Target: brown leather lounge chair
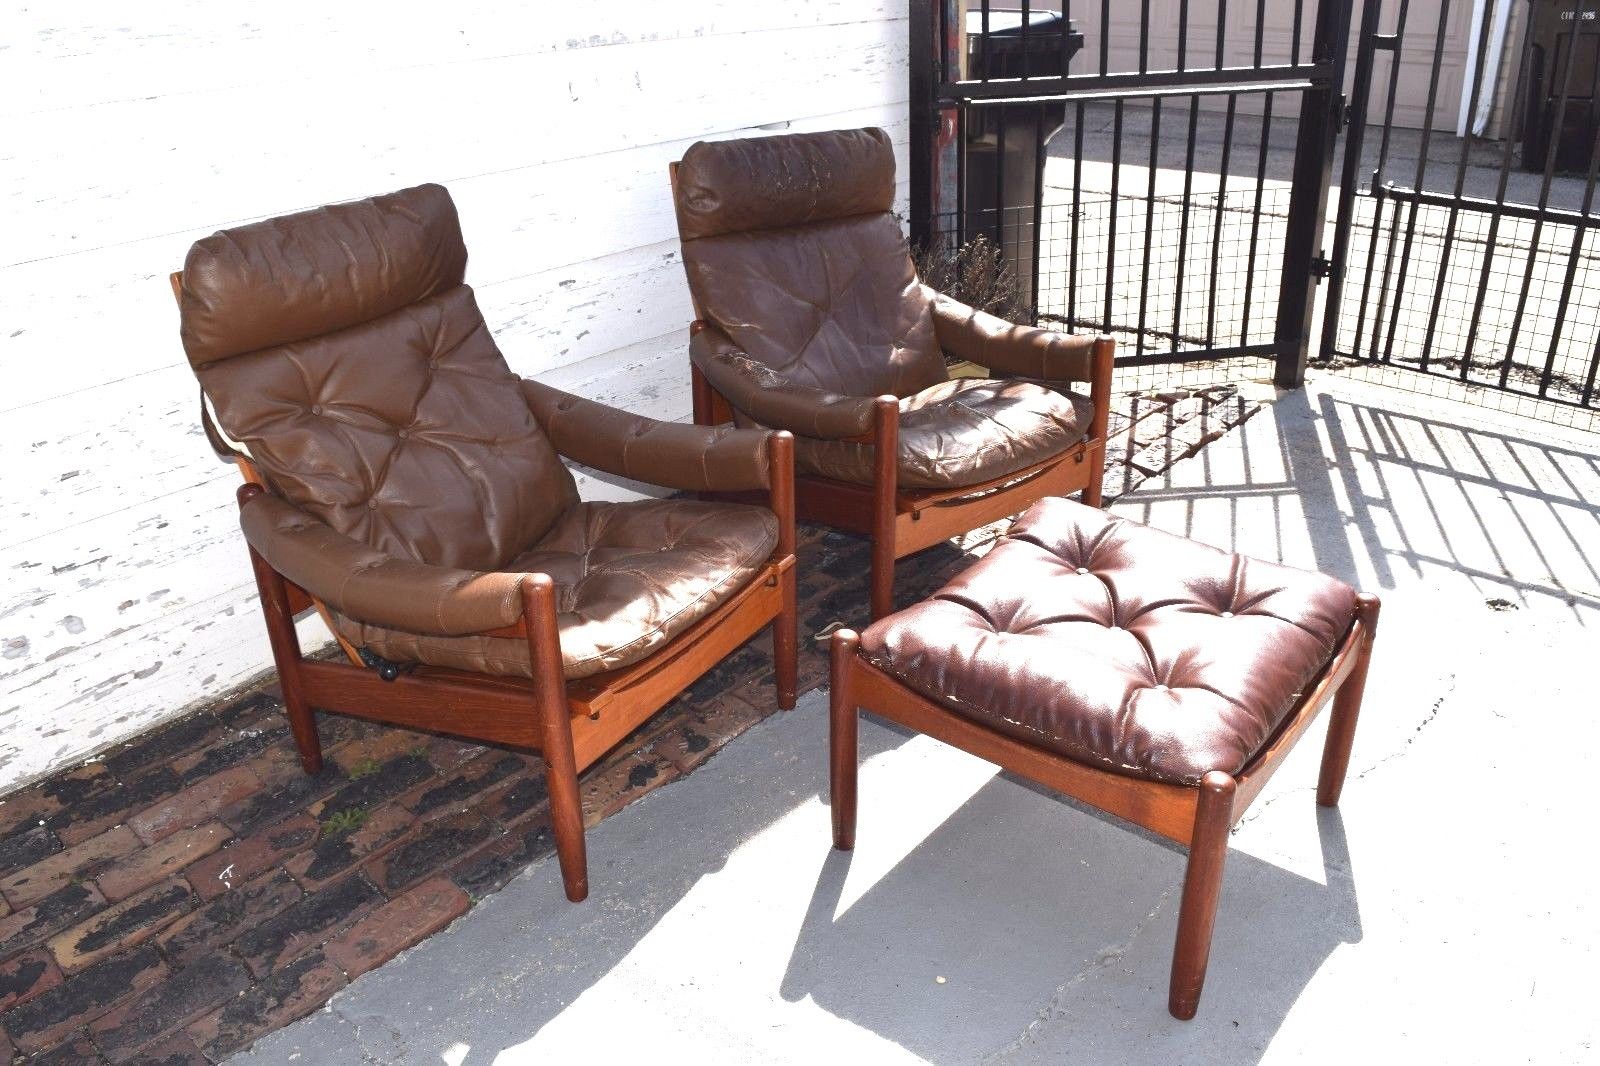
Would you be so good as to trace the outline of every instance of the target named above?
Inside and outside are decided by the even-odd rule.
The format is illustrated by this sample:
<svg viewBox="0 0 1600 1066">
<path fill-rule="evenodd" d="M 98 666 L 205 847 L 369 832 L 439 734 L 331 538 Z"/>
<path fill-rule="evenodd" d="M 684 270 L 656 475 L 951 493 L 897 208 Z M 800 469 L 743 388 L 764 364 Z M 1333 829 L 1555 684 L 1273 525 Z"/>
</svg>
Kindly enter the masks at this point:
<svg viewBox="0 0 1600 1066">
<path fill-rule="evenodd" d="M 1099 507 L 1114 342 L 1015 325 L 975 310 L 920 283 L 893 207 L 894 154 L 883 130 L 866 129 L 695 144 L 672 169 L 677 219 L 695 312 L 691 353 L 696 423 L 786 428 L 796 435 L 797 515 L 872 537 L 871 607 L 874 618 L 891 611 L 894 560 L 976 527 L 1019 512 L 1038 498 L 1082 491 L 1084 502 Z M 983 366 L 1001 379 L 949 378 L 945 354 Z M 1089 397 L 1066 390 L 1069 382 L 1090 382 Z"/>
<path fill-rule="evenodd" d="M 453 202 L 442 186 L 426 186 L 223 231 L 194 244 L 174 285 L 180 303 L 183 347 L 222 429 L 244 448 L 239 508 L 288 714 L 306 771 L 321 767 L 314 708 L 543 752 L 554 832 L 567 896 L 577 902 L 588 893 L 578 773 L 760 628 L 772 622 L 779 704 L 793 706 L 796 680 L 791 438 L 785 433 L 714 430 L 632 416 L 519 377 L 508 368 L 463 280 L 466 254 Z M 756 490 L 766 506 L 678 499 L 622 503 L 581 502 L 562 456 L 629 478 L 687 491 Z M 352 662 L 304 660 L 293 627 L 294 615 L 314 607 L 324 613 Z"/>
</svg>

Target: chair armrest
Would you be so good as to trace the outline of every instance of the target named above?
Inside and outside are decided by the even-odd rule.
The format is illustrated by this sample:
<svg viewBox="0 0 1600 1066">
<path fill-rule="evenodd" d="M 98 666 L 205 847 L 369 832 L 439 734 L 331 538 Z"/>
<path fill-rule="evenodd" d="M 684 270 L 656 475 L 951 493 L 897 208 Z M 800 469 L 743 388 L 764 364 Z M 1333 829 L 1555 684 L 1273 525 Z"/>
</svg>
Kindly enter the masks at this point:
<svg viewBox="0 0 1600 1066">
<path fill-rule="evenodd" d="M 656 420 L 573 395 L 526 378 L 521 385 L 531 410 L 559 453 L 585 465 L 634 480 L 675 489 L 694 491 L 735 491 L 768 488 L 771 482 L 768 431 L 702 426 Z"/>
<path fill-rule="evenodd" d="M 717 328 L 705 323 L 690 339 L 690 360 L 732 406 L 762 424 L 814 439 L 836 440 L 864 435 L 872 431 L 875 397 L 848 396 L 792 382 L 748 356 Z"/>
<path fill-rule="evenodd" d="M 278 498 L 262 492 L 241 502 L 240 523 L 249 544 L 275 571 L 343 615 L 365 623 L 429 635 L 460 636 L 512 626 L 523 616 L 521 587 L 527 575 L 432 566 L 401 559 L 351 539 Z"/>
<path fill-rule="evenodd" d="M 1069 335 L 1041 328 L 1013 324 L 993 315 L 974 309 L 925 285 L 924 291 L 931 296 L 936 338 L 941 347 L 950 354 L 997 372 L 1050 381 L 1093 381 L 1093 355 L 1094 337 Z"/>
</svg>

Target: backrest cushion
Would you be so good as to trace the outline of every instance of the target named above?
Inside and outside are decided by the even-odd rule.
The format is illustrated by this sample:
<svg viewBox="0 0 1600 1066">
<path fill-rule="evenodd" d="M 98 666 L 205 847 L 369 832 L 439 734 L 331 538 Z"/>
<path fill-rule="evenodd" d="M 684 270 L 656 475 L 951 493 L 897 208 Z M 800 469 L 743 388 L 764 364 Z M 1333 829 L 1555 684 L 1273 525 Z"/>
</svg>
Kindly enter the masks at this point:
<svg viewBox="0 0 1600 1066">
<path fill-rule="evenodd" d="M 453 203 L 443 187 L 431 185 L 222 231 L 193 245 L 186 261 L 180 302 L 184 347 L 224 431 L 247 447 L 273 492 L 350 537 L 399 557 L 436 565 L 493 570 L 531 546 L 577 498 L 572 478 L 536 422 L 463 280 L 466 256 Z"/>
<path fill-rule="evenodd" d="M 900 225 L 893 215 L 894 159 L 888 136 L 879 128 L 693 144 L 677 171 L 676 205 L 688 281 L 699 313 L 729 336 L 747 355 L 793 381 L 850 395 L 908 395 L 946 379 L 944 360 L 935 338 L 929 297 L 919 285 Z"/>
</svg>

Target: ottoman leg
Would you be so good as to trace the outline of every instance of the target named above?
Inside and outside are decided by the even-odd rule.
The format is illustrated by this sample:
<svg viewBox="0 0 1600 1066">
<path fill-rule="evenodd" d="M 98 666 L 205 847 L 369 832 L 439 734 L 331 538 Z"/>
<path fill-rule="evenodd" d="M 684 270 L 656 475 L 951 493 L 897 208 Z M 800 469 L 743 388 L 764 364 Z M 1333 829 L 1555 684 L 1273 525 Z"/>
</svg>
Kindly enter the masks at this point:
<svg viewBox="0 0 1600 1066">
<path fill-rule="evenodd" d="M 1202 779 L 1181 902 L 1169 991 L 1169 1013 L 1181 1020 L 1191 1020 L 1196 1014 L 1205 976 L 1225 862 L 1236 782 L 1229 774 L 1212 770 Z"/>
<path fill-rule="evenodd" d="M 1374 640 L 1380 605 L 1378 597 L 1363 593 L 1358 596 L 1357 618 L 1365 630 L 1359 660 L 1336 694 L 1325 744 L 1317 792 L 1317 804 L 1326 807 L 1337 807 L 1348 768 Z"/>
<path fill-rule="evenodd" d="M 856 820 L 858 737 L 858 711 L 852 690 L 859 639 L 854 631 L 844 629 L 834 632 L 831 643 L 830 680 L 830 800 L 835 848 L 848 851 L 853 848 Z"/>
</svg>

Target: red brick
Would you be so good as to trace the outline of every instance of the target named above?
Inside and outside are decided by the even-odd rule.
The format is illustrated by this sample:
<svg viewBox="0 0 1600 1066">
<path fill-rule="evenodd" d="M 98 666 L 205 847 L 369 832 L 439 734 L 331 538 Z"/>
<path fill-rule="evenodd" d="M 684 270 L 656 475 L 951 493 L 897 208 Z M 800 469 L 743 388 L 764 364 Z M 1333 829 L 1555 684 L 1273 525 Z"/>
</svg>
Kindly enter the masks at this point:
<svg viewBox="0 0 1600 1066">
<path fill-rule="evenodd" d="M 443 927 L 466 912 L 471 903 L 467 895 L 446 878 L 436 876 L 382 906 L 325 946 L 325 955 L 343 969 L 347 977 L 352 979 L 380 965 Z"/>
<path fill-rule="evenodd" d="M 343 876 L 371 857 L 382 854 L 398 843 L 415 821 L 411 814 L 398 806 L 385 806 L 372 814 L 364 824 L 352 831 L 323 835 L 310 849 L 294 855 L 284 862 L 284 868 L 308 891 L 313 891 Z"/>
<path fill-rule="evenodd" d="M 0 957 L 5 957 L 37 944 L 58 931 L 77 922 L 105 905 L 104 898 L 92 883 L 77 882 L 69 884 L 34 904 L 0 920 Z"/>
<path fill-rule="evenodd" d="M 346 983 L 343 972 L 320 951 L 311 951 L 272 974 L 231 1002 L 188 1026 L 186 1032 L 207 1057 L 216 1061 L 246 1046 L 264 1034 L 280 1028 L 318 1008 Z"/>
<path fill-rule="evenodd" d="M 193 965 L 172 972 L 164 981 L 98 1018 L 91 1024 L 89 1032 L 97 1048 L 113 1063 L 125 1062 L 137 1055 L 141 1062 L 149 1062 L 156 1056 L 142 1050 L 206 1013 L 245 992 L 252 983 L 248 970 L 239 962 L 225 955 L 216 954 L 197 959 Z"/>
<path fill-rule="evenodd" d="M 426 746 L 427 756 L 430 762 L 443 773 L 482 755 L 488 750 L 485 746 L 457 738 L 447 737 L 435 737 L 429 739 Z"/>
<path fill-rule="evenodd" d="M 415 883 L 441 871 L 459 857 L 473 850 L 500 831 L 480 813 L 470 812 L 447 816 L 424 824 L 388 853 L 367 864 L 367 869 L 378 886 L 391 897 Z"/>
<path fill-rule="evenodd" d="M 283 857 L 306 849 L 319 838 L 320 825 L 307 814 L 262 830 L 252 836 L 232 843 L 190 865 L 184 874 L 201 899 L 209 900 L 253 879 L 256 875 L 278 863 Z"/>
<path fill-rule="evenodd" d="M 157 765 L 126 781 L 119 780 L 67 805 L 47 822 L 67 845 L 80 843 L 112 827 L 124 824 L 136 812 L 182 789 L 184 782 L 170 766 Z"/>
<path fill-rule="evenodd" d="M 407 730 L 396 728 L 385 728 L 374 736 L 347 744 L 338 750 L 330 753 L 330 760 L 336 764 L 348 775 L 356 775 L 365 770 L 371 770 L 400 755 L 416 751 L 426 752 L 430 737 Z"/>
<path fill-rule="evenodd" d="M 217 850 L 232 834 L 231 830 L 217 822 L 178 832 L 105 868 L 96 876 L 95 881 L 107 900 L 116 902 L 176 873 Z"/>
<path fill-rule="evenodd" d="M 107 1061 L 99 1052 L 87 1036 L 81 1036 L 43 1053 L 31 1056 L 26 1060 L 31 1066 L 100 1066 Z"/>
<path fill-rule="evenodd" d="M 12 906 L 19 909 L 48 895 L 108 861 L 129 854 L 141 846 L 139 838 L 127 826 L 119 826 L 52 855 L 0 881 L 0 890 Z"/>
<path fill-rule="evenodd" d="M 62 979 L 62 974 L 52 955 L 45 950 L 36 950 L 14 957 L 0 965 L 0 1011 L 8 1010 L 12 1007 L 26 1002 L 60 984 Z"/>
<path fill-rule="evenodd" d="M 723 696 L 692 707 L 687 714 L 672 720 L 657 733 L 652 742 L 655 752 L 671 762 L 680 772 L 687 773 L 715 753 L 730 740 L 767 716 L 761 710 L 736 697 Z"/>
<path fill-rule="evenodd" d="M 137 1058 L 141 1066 L 210 1066 L 210 1060 L 206 1058 L 186 1033 L 177 1033 L 167 1039 L 143 1049 Z"/>
<path fill-rule="evenodd" d="M 195 902 L 190 887 L 181 877 L 174 877 L 99 912 L 87 920 L 53 937 L 48 943 L 49 949 L 63 969 L 70 972 L 84 968 L 108 956 L 139 944 L 187 913 Z"/>
<path fill-rule="evenodd" d="M 55 1046 L 76 1030 L 160 981 L 167 971 L 155 947 L 146 945 L 127 953 L 109 958 L 65 980 L 55 987 L 7 1013 L 3 1022 L 20 1051 L 29 1054 Z"/>
<path fill-rule="evenodd" d="M 423 819 L 462 812 L 477 804 L 479 799 L 529 773 L 529 761 L 519 756 L 499 750 L 488 752 L 456 769 L 441 780 L 427 780 L 397 799 L 398 804 Z"/>
<path fill-rule="evenodd" d="M 627 753 L 620 756 L 613 756 L 580 782 L 580 791 L 584 809 L 586 827 L 591 827 L 635 800 L 678 777 L 680 772 L 674 764 L 661 755 Z"/>
<path fill-rule="evenodd" d="M 286 907 L 275 915 L 243 931 L 233 943 L 233 951 L 246 962 L 257 975 L 265 975 L 278 968 L 282 961 L 295 958 L 307 949 L 324 941 L 331 933 L 384 902 L 382 895 L 367 879 L 358 874 L 333 885 L 307 895 Z"/>
<path fill-rule="evenodd" d="M 158 942 L 169 959 L 176 965 L 185 965 L 200 955 L 233 941 L 247 931 L 260 925 L 303 897 L 304 892 L 283 870 L 273 870 L 249 882 L 240 884 L 180 919 L 158 935 Z"/>
<path fill-rule="evenodd" d="M 261 789 L 261 782 L 249 767 L 240 766 L 206 778 L 129 819 L 128 824 L 146 843 L 153 843 L 184 828 L 199 825 L 215 817 L 222 810 Z"/>
<path fill-rule="evenodd" d="M 527 867 L 553 852 L 554 844 L 547 806 L 541 806 L 539 816 L 519 826 L 508 834 L 494 839 L 455 863 L 448 871 L 452 880 L 476 900 L 497 890 Z"/>
</svg>

